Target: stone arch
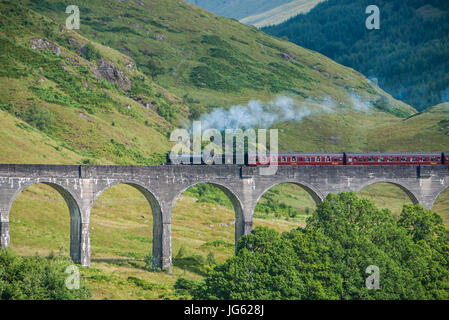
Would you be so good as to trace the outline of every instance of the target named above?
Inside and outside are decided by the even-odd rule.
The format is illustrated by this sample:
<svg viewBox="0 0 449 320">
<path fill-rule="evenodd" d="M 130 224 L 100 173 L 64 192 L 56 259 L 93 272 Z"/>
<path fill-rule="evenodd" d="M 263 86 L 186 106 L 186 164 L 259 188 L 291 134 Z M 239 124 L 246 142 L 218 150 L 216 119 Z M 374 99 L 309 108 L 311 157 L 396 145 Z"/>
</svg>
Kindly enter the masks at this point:
<svg viewBox="0 0 449 320">
<path fill-rule="evenodd" d="M 215 186 L 221 190 L 228 198 L 232 203 L 235 215 L 235 249 L 237 252 L 237 247 L 238 241 L 240 237 L 247 233 L 252 229 L 252 217 L 245 217 L 245 213 L 242 200 L 240 198 L 230 187 L 224 184 L 213 181 L 208 181 L 206 180 L 193 183 L 185 187 L 180 191 L 176 195 L 173 199 L 172 204 L 172 208 L 174 208 L 175 204 L 179 198 L 184 192 L 190 188 L 200 184 L 209 184 Z M 250 221 L 247 220 L 251 219 Z"/>
<path fill-rule="evenodd" d="M 109 184 L 96 192 L 93 198 L 92 203 L 90 208 L 92 208 L 94 204 L 103 192 L 115 186 L 123 184 L 133 187 L 137 190 L 145 197 L 149 204 L 152 212 L 153 220 L 153 237 L 152 246 L 153 264 L 157 267 L 162 268 L 171 265 L 171 257 L 167 257 L 166 250 L 167 241 L 166 238 L 170 236 L 168 229 L 168 235 L 166 234 L 167 230 L 164 230 L 164 221 L 161 203 L 153 191 L 149 188 L 138 182 L 130 181 L 121 181 L 119 180 Z"/>
<path fill-rule="evenodd" d="M 368 181 L 368 182 L 363 184 L 359 187 L 357 188 L 356 193 L 358 193 L 367 187 L 368 187 L 375 184 L 382 183 L 388 183 L 396 186 L 400 188 L 409 198 L 412 202 L 414 204 L 419 204 L 420 202 L 418 196 L 415 195 L 411 190 L 400 183 L 396 182 L 398 181 L 380 179 L 378 180 L 372 181 Z"/>
<path fill-rule="evenodd" d="M 94 194 L 91 207 L 101 195 L 103 193 L 107 190 L 115 186 L 122 184 L 130 186 L 136 189 L 141 193 L 142 193 L 147 200 L 150 205 L 151 209 L 157 212 L 158 210 L 161 211 L 160 201 L 152 190 L 146 186 L 138 182 L 130 181 L 123 181 L 119 180 L 112 183 L 108 183 L 108 185 L 102 188 Z"/>
<path fill-rule="evenodd" d="M 75 193 L 70 191 L 62 185 L 50 180 L 44 180 L 40 179 L 35 181 L 28 181 L 20 186 L 14 193 L 8 205 L 8 222 L 9 220 L 9 213 L 15 200 L 23 191 L 31 186 L 41 183 L 49 186 L 58 192 L 63 198 L 69 210 L 70 218 L 70 257 L 75 263 L 84 265 L 82 257 L 84 256 L 82 241 L 82 232 L 83 216 L 82 216 L 79 204 L 79 199 Z"/>
<path fill-rule="evenodd" d="M 292 180 L 287 180 L 283 181 L 278 181 L 265 188 L 257 197 L 253 205 L 255 208 L 255 206 L 260 200 L 263 195 L 271 189 L 279 185 L 286 184 L 294 184 L 301 187 L 303 189 L 310 195 L 317 205 L 321 202 L 322 202 L 324 198 L 320 192 L 313 187 L 303 182 Z"/>
</svg>

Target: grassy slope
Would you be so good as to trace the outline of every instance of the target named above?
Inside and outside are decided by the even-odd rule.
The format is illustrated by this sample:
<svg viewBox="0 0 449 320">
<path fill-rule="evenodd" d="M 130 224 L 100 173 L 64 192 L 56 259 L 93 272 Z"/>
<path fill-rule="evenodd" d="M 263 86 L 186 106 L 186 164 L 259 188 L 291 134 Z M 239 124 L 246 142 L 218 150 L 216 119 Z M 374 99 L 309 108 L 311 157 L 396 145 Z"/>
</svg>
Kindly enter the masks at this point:
<svg viewBox="0 0 449 320">
<path fill-rule="evenodd" d="M 386 114 L 363 114 L 351 112 L 327 115 L 325 124 L 318 118 L 306 118 L 299 124 L 286 124 L 281 127 L 285 131 L 280 134 L 280 141 L 281 149 L 286 150 L 344 151 L 370 152 L 375 150 L 381 152 L 395 152 L 418 151 L 422 152 L 435 151 L 445 151 L 449 145 L 449 104 L 442 104 L 405 119 L 392 118 Z M 302 139 L 305 135 L 308 139 Z"/>
<path fill-rule="evenodd" d="M 287 3 L 291 2 L 293 0 L 247 0 L 243 1 L 239 0 L 224 0 L 220 1 L 212 0 L 187 0 L 187 1 L 205 9 L 213 12 L 225 17 L 232 18 L 240 19 L 244 17 L 249 16 L 256 13 L 261 13 Z"/>
<path fill-rule="evenodd" d="M 67 164 L 71 164 L 82 161 L 81 156 L 63 147 L 56 141 L 22 121 L 5 112 L 0 110 L 0 155 L 2 163 L 43 163 L 48 164 L 52 163 Z"/>
<path fill-rule="evenodd" d="M 264 12 L 248 16 L 244 18 L 239 20 L 241 23 L 253 25 L 259 28 L 272 25 L 276 25 L 281 23 L 299 14 L 304 14 L 308 12 L 319 3 L 324 0 L 294 0 L 290 2 Z"/>
<path fill-rule="evenodd" d="M 369 137 L 369 141 L 371 141 L 373 149 L 377 149 L 387 141 L 393 146 L 400 146 L 401 151 L 409 150 L 409 146 L 413 146 L 414 150 L 433 150 L 446 151 L 449 145 L 449 103 L 444 103 L 430 108 L 421 113 L 401 121 L 387 124 L 380 130 L 372 132 Z"/>
</svg>

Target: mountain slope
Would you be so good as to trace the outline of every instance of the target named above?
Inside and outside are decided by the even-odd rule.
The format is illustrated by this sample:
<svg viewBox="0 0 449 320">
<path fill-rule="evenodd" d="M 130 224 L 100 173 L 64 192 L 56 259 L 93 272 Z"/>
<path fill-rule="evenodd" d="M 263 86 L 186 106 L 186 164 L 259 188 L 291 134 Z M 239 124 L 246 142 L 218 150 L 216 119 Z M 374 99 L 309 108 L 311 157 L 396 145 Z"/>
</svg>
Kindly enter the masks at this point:
<svg viewBox="0 0 449 320">
<path fill-rule="evenodd" d="M 254 98 L 267 104 L 278 96 L 288 96 L 296 113 L 307 112 L 309 117 L 272 124 L 286 132 L 294 132 L 292 136 L 284 135 L 280 144 L 283 151 L 344 150 L 350 148 L 356 151 L 369 149 L 366 132 L 387 121 L 397 121 L 416 112 L 413 108 L 393 99 L 361 74 L 337 64 L 321 55 L 266 35 L 253 27 L 245 26 L 233 20 L 220 17 L 189 4 L 173 0 L 165 1 L 138 2 L 130 1 L 109 3 L 106 9 L 101 1 L 79 1 L 81 13 L 81 30 L 69 30 L 65 29 L 65 4 L 59 1 L 32 0 L 18 5 L 9 1 L 2 1 L 0 40 L 4 49 L 0 55 L 3 70 L 1 74 L 0 104 L 4 110 L 27 122 L 60 144 L 78 154 L 87 163 L 150 164 L 162 162 L 171 145 L 167 138 L 174 127 L 187 125 L 188 118 L 197 120 L 218 107 L 226 110 L 234 104 L 245 105 Z M 15 161 L 22 162 L 20 149 L 16 151 Z M 351 136 L 352 129 L 360 131 L 360 136 Z M 334 119 L 335 126 L 328 126 L 329 119 Z M 306 133 L 297 140 L 296 135 L 301 131 Z M 325 130 L 307 129 L 312 125 Z M 198 21 L 194 25 L 185 21 Z M 367 127 L 362 119 L 371 123 Z"/>
<path fill-rule="evenodd" d="M 371 88 L 369 81 L 359 74 L 319 55 L 286 42 L 267 36 L 253 27 L 247 27 L 235 21 L 217 16 L 188 3 L 173 0 L 144 2 L 140 5 L 134 1 L 112 2 L 105 8 L 102 1 L 79 1 L 81 13 L 81 26 L 79 33 L 88 38 L 120 51 L 134 60 L 139 70 L 151 77 L 154 81 L 179 97 L 183 97 L 183 101 L 190 109 L 193 119 L 199 114 L 206 113 L 216 106 L 226 108 L 233 104 L 247 103 L 251 98 L 269 102 L 275 95 L 287 93 L 297 97 L 300 101 L 310 97 L 319 98 L 330 96 L 349 102 L 351 95 L 346 93 L 352 90 L 361 95 L 367 95 L 367 100 L 374 101 L 386 94 Z M 34 0 L 28 3 L 32 9 L 52 18 L 60 24 L 64 24 L 67 15 L 59 10 L 54 1 Z M 387 97 L 392 108 L 398 108 L 410 113 L 411 108 Z"/>
<path fill-rule="evenodd" d="M 222 16 L 230 18 L 234 18 L 239 20 L 246 17 L 265 12 L 280 6 L 287 3 L 291 2 L 293 0 L 223 0 L 219 1 L 213 0 L 186 0 L 192 3 L 207 10 L 215 13 Z"/>
<path fill-rule="evenodd" d="M 375 149 L 387 139 L 393 145 L 414 145 L 417 150 L 422 146 L 426 145 L 428 150 L 439 150 L 444 151 L 448 149 L 449 133 L 449 103 L 445 103 L 431 107 L 420 113 L 396 123 L 388 124 L 380 130 L 371 133 L 369 139 L 371 142 L 371 146 Z"/>
<path fill-rule="evenodd" d="M 299 15 L 277 26 L 263 28 L 265 32 L 280 37 L 285 36 L 294 43 L 322 53 L 338 62 L 356 69 L 369 77 L 376 78 L 380 86 L 395 97 L 421 110 L 442 102 L 449 101 L 449 24 L 449 2 L 439 0 L 387 1 L 383 0 L 376 3 L 380 10 L 380 30 L 367 30 L 365 20 L 368 16 L 364 11 L 372 2 L 365 0 L 360 1 L 342 0 L 329 0 L 318 5 L 306 15 Z"/>
<path fill-rule="evenodd" d="M 112 2 L 105 9 L 100 1 L 80 1 L 82 23 L 79 31 L 65 29 L 65 4 L 56 1 L 34 0 L 19 4 L 1 0 L 0 39 L 3 49 L 0 53 L 0 109 L 31 125 L 42 139 L 46 136 L 57 145 L 54 149 L 70 151 L 74 162 L 94 163 L 147 164 L 164 162 L 164 153 L 171 148 L 167 136 L 174 127 L 185 124 L 188 118 L 199 119 L 218 106 L 226 110 L 235 103 L 246 107 L 249 100 L 256 99 L 266 103 L 280 95 L 290 96 L 297 111 L 307 111 L 306 116 L 273 124 L 280 129 L 280 151 L 439 151 L 447 149 L 448 139 L 436 126 L 431 130 L 424 130 L 418 122 L 402 119 L 415 113 L 413 108 L 393 99 L 362 75 L 338 64 L 319 54 L 266 35 L 258 30 L 215 15 L 189 4 L 175 1 L 130 2 Z M 20 148 L 12 149 L 10 154 L 1 156 L 3 162 L 27 162 Z M 401 127 L 401 138 L 385 133 Z M 418 135 L 432 143 L 412 144 Z M 69 163 L 69 158 L 55 155 L 55 162 Z M 184 16 L 186 20 L 202 22 L 192 25 L 179 20 L 178 16 Z M 37 140 L 21 131 L 28 144 Z M 441 120 L 431 119 L 433 125 L 445 119 L 446 114 L 440 113 Z M 12 127 L 14 117 L 5 117 Z M 409 139 L 410 144 L 404 144 L 401 139 Z"/>
<path fill-rule="evenodd" d="M 233 20 L 218 17 L 192 5 L 175 1 L 152 1 L 151 5 L 132 2 L 115 2 L 108 5 L 109 20 L 104 8 L 99 1 L 83 2 L 80 31 L 61 29 L 67 15 L 62 11 L 60 2 L 33 0 L 21 6 L 2 0 L 0 39 L 4 50 L 0 56 L 3 67 L 1 76 L 0 107 L 33 126 L 43 134 L 57 142 L 61 148 L 70 150 L 79 156 L 74 162 L 94 163 L 149 164 L 162 162 L 171 145 L 167 138 L 173 128 L 185 124 L 188 119 L 201 119 L 215 108 L 220 107 L 224 110 L 235 104 L 241 105 L 244 111 L 249 100 L 256 99 L 266 103 L 280 95 L 292 98 L 294 111 L 306 113 L 299 119 L 285 120 L 273 124 L 280 129 L 280 151 L 445 151 L 448 142 L 439 131 L 429 131 L 424 134 L 433 144 L 405 145 L 393 137 L 372 140 L 379 131 L 400 126 L 402 119 L 416 112 L 412 108 L 393 99 L 361 74 L 337 64 L 321 55 L 268 36 L 254 28 L 242 25 Z M 19 148 L 4 161 L 26 162 Z M 417 126 L 409 126 L 403 135 L 414 137 L 419 131 Z M 179 20 L 177 16 L 184 16 L 186 20 L 204 22 L 192 25 Z"/>
<path fill-rule="evenodd" d="M 281 23 L 299 14 L 306 14 L 319 3 L 325 0 L 294 0 L 264 12 L 250 15 L 239 20 L 241 22 L 249 25 L 253 25 L 259 28 L 267 26 L 276 25 Z"/>
</svg>

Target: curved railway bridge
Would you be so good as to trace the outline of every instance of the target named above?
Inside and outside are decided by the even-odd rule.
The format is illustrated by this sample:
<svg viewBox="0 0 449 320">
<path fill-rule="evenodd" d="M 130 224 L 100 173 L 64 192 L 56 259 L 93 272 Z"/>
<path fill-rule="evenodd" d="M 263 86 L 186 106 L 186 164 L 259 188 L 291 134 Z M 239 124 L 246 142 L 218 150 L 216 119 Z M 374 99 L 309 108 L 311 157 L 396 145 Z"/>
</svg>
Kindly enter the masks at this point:
<svg viewBox="0 0 449 320">
<path fill-rule="evenodd" d="M 63 165 L 29 165 L 5 164 L 0 166 L 0 227 L 1 247 L 9 246 L 9 214 L 15 198 L 26 188 L 34 184 L 43 183 L 52 187 L 60 193 L 66 202 L 70 212 L 70 255 L 74 262 L 87 267 L 90 263 L 90 218 L 91 210 L 97 198 L 107 189 L 118 184 L 126 184 L 134 187 L 144 195 L 151 206 L 153 218 L 153 257 L 155 266 L 170 270 L 172 263 L 171 236 L 171 212 L 178 198 L 188 188 L 201 183 L 208 183 L 219 187 L 231 200 L 235 213 L 235 237 L 236 243 L 241 236 L 250 232 L 252 228 L 254 208 L 263 194 L 272 187 L 284 183 L 294 183 L 304 188 L 318 204 L 327 194 L 348 191 L 358 192 L 371 184 L 382 182 L 391 183 L 398 186 L 407 193 L 414 204 L 420 203 L 425 207 L 431 209 L 438 195 L 449 187 L 449 165 L 420 166 L 416 165 L 362 166 L 279 166 L 275 175 L 259 175 L 259 168 L 239 165 L 171 165 L 149 166 L 97 166 Z"/>
</svg>

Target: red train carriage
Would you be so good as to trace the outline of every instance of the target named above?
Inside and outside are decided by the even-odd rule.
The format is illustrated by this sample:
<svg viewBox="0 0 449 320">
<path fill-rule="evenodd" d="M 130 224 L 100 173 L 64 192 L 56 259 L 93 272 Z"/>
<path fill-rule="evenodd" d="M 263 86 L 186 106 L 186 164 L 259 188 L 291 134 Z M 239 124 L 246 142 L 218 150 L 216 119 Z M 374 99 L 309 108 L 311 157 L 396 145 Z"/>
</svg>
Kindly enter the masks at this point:
<svg viewBox="0 0 449 320">
<path fill-rule="evenodd" d="M 257 155 L 250 155 L 248 158 L 248 165 L 268 165 L 272 162 L 276 161 L 277 156 L 278 165 L 343 165 L 344 155 L 341 153 L 281 153 L 276 156 L 274 155 L 261 156 Z"/>
<path fill-rule="evenodd" d="M 436 165 L 442 164 L 442 153 L 346 153 L 346 165 Z"/>
</svg>

